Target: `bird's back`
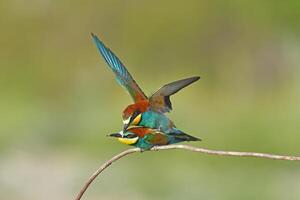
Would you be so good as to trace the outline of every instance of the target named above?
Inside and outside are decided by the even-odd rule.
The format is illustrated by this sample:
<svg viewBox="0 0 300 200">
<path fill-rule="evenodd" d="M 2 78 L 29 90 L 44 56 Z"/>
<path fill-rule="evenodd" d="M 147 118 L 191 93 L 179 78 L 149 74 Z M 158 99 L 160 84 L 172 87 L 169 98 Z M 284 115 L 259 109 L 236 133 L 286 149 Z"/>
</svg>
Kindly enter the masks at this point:
<svg viewBox="0 0 300 200">
<path fill-rule="evenodd" d="M 163 132 L 169 132 L 174 126 L 173 122 L 168 118 L 165 114 L 156 112 L 149 110 L 142 114 L 142 118 L 139 124 L 139 126 L 142 126 L 154 129 L 157 129 Z"/>
</svg>

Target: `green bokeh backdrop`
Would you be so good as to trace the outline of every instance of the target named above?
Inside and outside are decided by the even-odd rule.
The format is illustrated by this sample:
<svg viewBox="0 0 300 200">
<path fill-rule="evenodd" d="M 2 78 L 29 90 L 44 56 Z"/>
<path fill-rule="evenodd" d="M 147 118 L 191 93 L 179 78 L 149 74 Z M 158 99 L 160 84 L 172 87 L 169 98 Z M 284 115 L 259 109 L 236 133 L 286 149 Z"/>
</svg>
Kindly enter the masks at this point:
<svg viewBox="0 0 300 200">
<path fill-rule="evenodd" d="M 0 0 L 0 160 L 0 199 L 44 200 L 51 199 L 72 199 L 90 174 L 103 162 L 128 147 L 104 135 L 122 129 L 121 112 L 124 107 L 131 103 L 131 99 L 115 81 L 112 73 L 100 57 L 90 37 L 90 32 L 96 33 L 120 58 L 147 94 L 151 94 L 163 84 L 193 75 L 200 75 L 203 79 L 172 97 L 174 111 L 169 115 L 180 129 L 204 140 L 192 145 L 215 149 L 300 155 L 300 105 L 300 36 L 300 2 L 295 0 L 281 1 L 194 1 L 148 1 L 122 0 L 98 1 Z M 129 156 L 112 166 L 97 179 L 85 195 L 84 199 L 145 199 L 167 199 L 246 200 L 261 199 L 279 200 L 283 199 L 296 200 L 300 199 L 300 169 L 298 163 L 247 158 L 230 158 L 202 155 L 184 151 L 175 150 L 160 152 L 147 152 Z"/>
</svg>

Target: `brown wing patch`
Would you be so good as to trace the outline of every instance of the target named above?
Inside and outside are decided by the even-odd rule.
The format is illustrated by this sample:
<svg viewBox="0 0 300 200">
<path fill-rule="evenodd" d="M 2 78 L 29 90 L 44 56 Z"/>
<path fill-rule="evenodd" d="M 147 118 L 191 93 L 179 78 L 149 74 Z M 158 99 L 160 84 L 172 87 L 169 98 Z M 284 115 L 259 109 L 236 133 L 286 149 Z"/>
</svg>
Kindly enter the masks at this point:
<svg viewBox="0 0 300 200">
<path fill-rule="evenodd" d="M 168 140 L 166 136 L 163 134 L 158 132 L 156 133 L 155 133 L 151 139 L 151 140 L 150 142 L 155 145 L 164 145 L 168 144 Z"/>
</svg>

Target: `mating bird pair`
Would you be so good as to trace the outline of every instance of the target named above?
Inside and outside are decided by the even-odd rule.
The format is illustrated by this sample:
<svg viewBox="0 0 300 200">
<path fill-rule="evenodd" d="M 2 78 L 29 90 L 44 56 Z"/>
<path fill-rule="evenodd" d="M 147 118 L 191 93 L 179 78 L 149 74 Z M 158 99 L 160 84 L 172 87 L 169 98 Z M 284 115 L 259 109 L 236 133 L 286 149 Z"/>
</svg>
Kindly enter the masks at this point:
<svg viewBox="0 0 300 200">
<path fill-rule="evenodd" d="M 100 41 L 96 35 L 92 34 L 93 39 L 98 49 L 110 68 L 115 73 L 117 82 L 126 89 L 134 101 L 134 104 L 129 105 L 123 112 L 123 124 L 124 122 L 123 130 L 118 133 L 111 134 L 108 136 L 116 137 L 122 143 L 138 147 L 143 150 L 147 150 L 157 145 L 166 145 L 186 141 L 199 141 L 200 139 L 187 134 L 177 129 L 173 122 L 165 115 L 166 112 L 170 112 L 172 109 L 172 105 L 169 97 L 183 88 L 198 80 L 201 78 L 197 76 L 177 81 L 167 84 L 162 87 L 149 98 L 144 93 L 115 54 Z"/>
</svg>

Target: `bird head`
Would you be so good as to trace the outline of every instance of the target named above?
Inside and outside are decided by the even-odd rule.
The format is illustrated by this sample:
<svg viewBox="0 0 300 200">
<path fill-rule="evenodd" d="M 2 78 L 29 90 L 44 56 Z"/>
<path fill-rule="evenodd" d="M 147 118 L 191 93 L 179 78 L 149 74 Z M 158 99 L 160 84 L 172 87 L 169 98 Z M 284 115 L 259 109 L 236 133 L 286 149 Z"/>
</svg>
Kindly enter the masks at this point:
<svg viewBox="0 0 300 200">
<path fill-rule="evenodd" d="M 118 133 L 109 134 L 108 136 L 115 137 L 122 143 L 129 145 L 133 145 L 134 144 L 138 141 L 139 137 L 135 134 L 129 131 L 125 132 L 121 131 Z"/>
<path fill-rule="evenodd" d="M 137 103 L 129 105 L 123 112 L 123 123 L 124 125 L 123 132 L 126 132 L 127 129 L 132 126 L 138 126 L 138 125 L 142 118 L 142 113 L 146 111 L 147 110 L 149 105 L 148 101 L 142 101 Z"/>
</svg>

